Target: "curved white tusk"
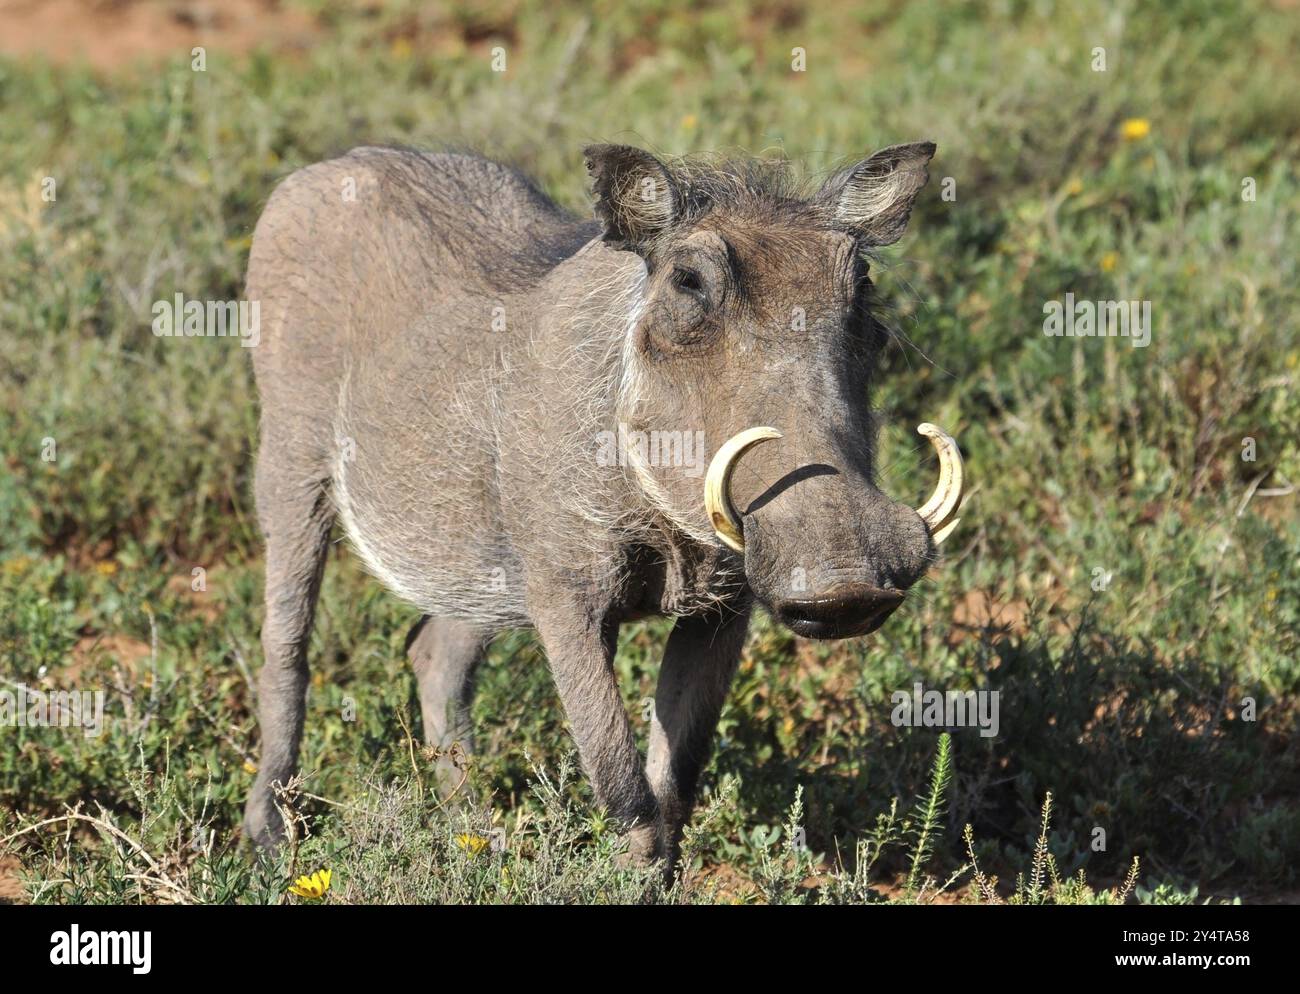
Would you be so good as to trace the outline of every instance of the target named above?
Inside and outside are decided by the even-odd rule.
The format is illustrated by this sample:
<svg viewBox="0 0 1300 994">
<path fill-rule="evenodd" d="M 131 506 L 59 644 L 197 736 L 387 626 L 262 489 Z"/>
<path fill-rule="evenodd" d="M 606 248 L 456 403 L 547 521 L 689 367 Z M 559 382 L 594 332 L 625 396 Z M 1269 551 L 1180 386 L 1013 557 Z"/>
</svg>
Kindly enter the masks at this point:
<svg viewBox="0 0 1300 994">
<path fill-rule="evenodd" d="M 718 538 L 731 549 L 743 553 L 745 546 L 740 518 L 730 498 L 730 481 L 735 464 L 748 449 L 764 441 L 783 437 L 779 431 L 770 427 L 753 427 L 736 434 L 720 447 L 712 460 L 706 473 L 704 498 L 706 511 Z"/>
<path fill-rule="evenodd" d="M 936 544 L 941 543 L 951 532 L 959 520 L 953 516 L 959 508 L 964 486 L 964 466 L 960 451 L 955 440 L 941 429 L 930 423 L 923 423 L 917 427 L 918 433 L 929 438 L 939 456 L 940 474 L 938 485 L 930 498 L 917 512 L 925 522 Z"/>
</svg>

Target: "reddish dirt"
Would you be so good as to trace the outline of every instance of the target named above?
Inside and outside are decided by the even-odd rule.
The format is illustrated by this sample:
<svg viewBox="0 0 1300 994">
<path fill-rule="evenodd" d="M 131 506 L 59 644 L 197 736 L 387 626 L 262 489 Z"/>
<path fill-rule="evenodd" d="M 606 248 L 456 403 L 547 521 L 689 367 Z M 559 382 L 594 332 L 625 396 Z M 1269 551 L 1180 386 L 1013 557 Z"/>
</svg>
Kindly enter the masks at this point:
<svg viewBox="0 0 1300 994">
<path fill-rule="evenodd" d="M 212 51 L 243 53 L 262 46 L 277 50 L 308 47 L 323 29 L 310 14 L 292 5 L 273 0 L 166 0 L 157 3 L 138 0 L 0 0 L 0 54 L 22 58 L 42 58 L 58 64 L 85 63 L 101 71 L 130 65 L 155 63 L 181 54 L 187 59 L 192 48 L 200 45 Z"/>
<path fill-rule="evenodd" d="M 1021 599 L 1002 600 L 985 590 L 974 589 L 968 591 L 954 606 L 952 625 L 962 628 L 978 630 L 990 629 L 997 631 L 1021 635 L 1027 633 L 1026 623 L 1029 612 L 1029 605 Z"/>
<path fill-rule="evenodd" d="M 0 905 L 9 904 L 26 903 L 26 893 L 19 878 L 20 865 L 18 859 L 12 856 L 0 857 Z"/>
<path fill-rule="evenodd" d="M 68 667 L 59 673 L 59 680 L 64 681 L 76 678 L 101 656 L 112 656 L 132 674 L 149 668 L 143 663 L 151 657 L 151 647 L 148 643 L 121 633 L 102 633 L 80 637 L 71 652 Z"/>
</svg>

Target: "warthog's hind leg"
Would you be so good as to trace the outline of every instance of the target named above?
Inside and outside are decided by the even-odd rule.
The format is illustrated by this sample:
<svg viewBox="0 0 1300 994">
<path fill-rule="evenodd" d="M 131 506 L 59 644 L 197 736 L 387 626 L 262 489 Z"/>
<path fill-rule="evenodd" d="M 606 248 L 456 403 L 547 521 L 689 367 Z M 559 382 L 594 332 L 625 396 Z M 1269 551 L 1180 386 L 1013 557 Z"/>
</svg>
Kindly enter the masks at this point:
<svg viewBox="0 0 1300 994">
<path fill-rule="evenodd" d="M 280 842 L 286 828 L 275 803 L 273 783 L 287 783 L 295 771 L 303 725 L 308 674 L 306 656 L 322 574 L 327 555 L 333 513 L 324 476 L 304 469 L 290 454 L 295 450 L 282 451 L 264 437 L 257 464 L 256 493 L 258 513 L 266 543 L 265 614 L 262 630 L 264 662 L 259 681 L 260 762 L 255 784 L 246 803 L 244 835 L 263 848 Z"/>
<path fill-rule="evenodd" d="M 472 752 L 473 744 L 470 717 L 475 673 L 484 656 L 491 635 L 465 622 L 425 616 L 415 626 L 407 637 L 407 651 L 418 683 L 425 742 L 443 751 L 436 764 L 443 792 L 454 788 L 461 776 L 447 752 L 457 745 L 467 754 Z"/>
</svg>

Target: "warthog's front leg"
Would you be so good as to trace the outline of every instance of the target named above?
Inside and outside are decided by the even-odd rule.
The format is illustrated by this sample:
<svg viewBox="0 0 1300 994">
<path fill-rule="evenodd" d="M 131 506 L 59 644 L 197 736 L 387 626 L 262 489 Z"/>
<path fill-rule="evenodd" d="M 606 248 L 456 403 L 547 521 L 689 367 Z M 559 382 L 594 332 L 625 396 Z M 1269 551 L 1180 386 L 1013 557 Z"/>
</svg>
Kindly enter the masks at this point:
<svg viewBox="0 0 1300 994">
<path fill-rule="evenodd" d="M 641 862 L 651 861 L 659 850 L 659 820 L 656 800 L 649 786 L 612 665 L 619 627 L 576 606 L 547 610 L 534 619 L 546 651 L 550 667 L 583 764 L 599 803 L 621 822 L 629 836 L 631 857 Z"/>
<path fill-rule="evenodd" d="M 724 613 L 678 619 L 668 641 L 657 687 L 650 737 L 647 774 L 659 805 L 663 827 L 659 855 L 665 859 L 669 872 L 675 867 L 683 825 L 689 820 L 701 772 L 710 755 L 717 722 L 744 643 L 750 613 L 747 606 L 737 611 L 724 608 Z"/>
</svg>

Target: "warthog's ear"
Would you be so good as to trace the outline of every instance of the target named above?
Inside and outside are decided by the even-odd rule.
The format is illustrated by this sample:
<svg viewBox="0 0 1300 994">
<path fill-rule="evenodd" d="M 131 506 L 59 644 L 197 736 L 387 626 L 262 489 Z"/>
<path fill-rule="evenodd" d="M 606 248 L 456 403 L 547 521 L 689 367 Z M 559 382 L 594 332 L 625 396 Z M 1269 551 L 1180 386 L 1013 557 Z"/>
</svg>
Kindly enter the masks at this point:
<svg viewBox="0 0 1300 994">
<path fill-rule="evenodd" d="M 831 224 L 851 231 L 869 245 L 888 245 L 898 240 L 904 232 L 915 198 L 928 179 L 927 165 L 935 152 L 936 144 L 927 141 L 888 147 L 830 178 L 817 196 Z"/>
<path fill-rule="evenodd" d="M 584 153 L 588 170 L 592 177 L 596 216 L 604 224 L 606 241 L 634 251 L 642 251 L 651 241 L 674 223 L 680 212 L 680 195 L 678 186 L 668 168 L 648 152 L 630 146 L 602 144 L 585 147 Z"/>
</svg>

